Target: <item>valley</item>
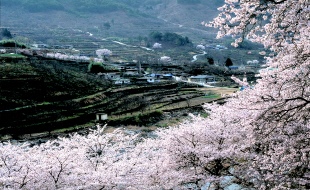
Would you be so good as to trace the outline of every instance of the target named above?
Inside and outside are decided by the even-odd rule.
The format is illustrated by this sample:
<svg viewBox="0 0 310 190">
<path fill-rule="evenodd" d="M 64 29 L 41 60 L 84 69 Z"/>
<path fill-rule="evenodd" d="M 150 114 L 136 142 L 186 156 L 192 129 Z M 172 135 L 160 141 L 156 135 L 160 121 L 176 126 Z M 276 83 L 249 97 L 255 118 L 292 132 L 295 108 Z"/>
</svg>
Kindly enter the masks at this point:
<svg viewBox="0 0 310 190">
<path fill-rule="evenodd" d="M 39 134 L 48 135 L 76 131 L 95 125 L 95 114 L 101 112 L 108 114 L 108 127 L 132 126 L 145 127 L 151 129 L 175 125 L 187 117 L 187 113 L 204 114 L 202 104 L 215 101 L 225 102 L 223 96 L 239 91 L 238 87 L 230 78 L 233 74 L 241 79 L 244 75 L 254 84 L 256 79 L 255 75 L 264 61 L 264 57 L 258 53 L 264 49 L 254 44 L 247 42 L 240 48 L 234 48 L 230 46 L 232 39 L 226 38 L 219 40 L 215 39 L 216 31 L 201 25 L 198 11 L 205 7 L 210 19 L 218 13 L 213 9 L 215 5 L 211 3 L 206 6 L 201 3 L 191 5 L 173 1 L 169 2 L 160 1 L 148 8 L 142 5 L 136 9 L 126 4 L 127 9 L 117 9 L 103 13 L 62 9 L 31 11 L 26 7 L 20 7 L 17 12 L 15 6 L 4 1 L 4 8 L 1 14 L 1 27 L 9 30 L 13 34 L 12 43 L 23 44 L 28 48 L 22 49 L 18 46 L 4 47 L 6 54 L 2 54 L 0 66 L 0 83 L 1 89 L 0 114 L 1 122 L 0 133 L 4 139 L 21 138 L 26 134 Z M 100 59 L 96 53 L 97 49 L 107 49 L 113 53 L 102 62 L 98 63 L 94 60 Z M 189 82 L 192 76 L 212 76 L 215 83 L 195 82 Z M 239 69 L 232 70 L 225 66 L 225 61 L 229 57 Z M 247 65 L 248 60 L 259 60 L 260 65 Z M 162 57 L 169 57 L 169 62 L 161 61 Z M 161 47 L 156 48 L 151 47 L 156 43 L 160 43 Z M 206 49 L 199 49 L 198 45 L 203 45 Z M 63 58 L 50 57 L 57 54 Z M 117 79 L 110 79 L 111 76 L 117 76 Z M 209 64 L 211 58 L 215 63 Z M 99 70 L 93 69 L 97 64 Z M 165 79 L 165 75 L 173 78 Z M 143 81 L 147 79 L 154 82 Z M 190 21 L 189 15 L 193 16 Z"/>
<path fill-rule="evenodd" d="M 1 109 L 0 113 L 1 121 L 1 126 L 0 133 L 6 138 L 19 138 L 20 135 L 42 132 L 49 134 L 53 133 L 74 131 L 95 125 L 95 114 L 99 112 L 107 113 L 109 118 L 108 123 L 109 126 L 122 126 L 131 125 L 149 127 L 153 126 L 162 127 L 167 127 L 173 123 L 170 117 L 170 122 L 164 122 L 165 116 L 169 113 L 180 112 L 181 109 L 185 115 L 187 109 L 192 109 L 197 110 L 196 113 L 202 113 L 201 105 L 207 102 L 211 102 L 222 98 L 222 94 L 230 94 L 238 89 L 214 88 L 202 88 L 195 84 L 173 81 L 169 81 L 151 84 L 136 84 L 121 86 L 112 85 L 110 81 L 98 78 L 95 74 L 80 73 L 74 70 L 72 64 L 70 70 L 67 63 L 62 61 L 48 60 L 38 60 L 33 57 L 28 60 L 20 61 L 16 63 L 4 63 L 0 65 L 1 77 L 0 81 L 1 89 Z M 179 122 L 182 120 L 177 116 Z M 9 74 L 6 72 L 10 70 Z"/>
</svg>

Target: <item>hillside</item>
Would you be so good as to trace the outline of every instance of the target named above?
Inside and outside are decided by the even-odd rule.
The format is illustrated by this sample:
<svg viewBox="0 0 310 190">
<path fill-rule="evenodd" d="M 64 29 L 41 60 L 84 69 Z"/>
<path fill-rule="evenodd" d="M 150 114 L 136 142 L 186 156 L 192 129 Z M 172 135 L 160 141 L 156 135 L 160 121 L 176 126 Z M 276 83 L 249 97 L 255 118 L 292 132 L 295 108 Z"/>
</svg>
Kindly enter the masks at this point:
<svg viewBox="0 0 310 190">
<path fill-rule="evenodd" d="M 146 36 L 152 31 L 169 31 L 177 32 L 198 41 L 215 31 L 207 28 L 200 25 L 201 21 L 210 20 L 217 15 L 216 7 L 220 5 L 222 1 L 212 0 L 189 1 L 175 0 L 166 1 L 160 0 L 149 0 L 145 1 L 139 0 L 124 1 L 124 0 L 111 1 L 106 0 L 96 1 L 79 0 L 75 1 L 71 0 L 62 1 L 58 0 L 48 1 L 41 0 L 37 1 L 27 0 L 3 0 L 1 14 L 1 27 L 8 27 L 14 34 L 27 36 L 37 41 L 42 41 L 46 43 L 48 39 L 52 39 L 59 29 L 78 29 L 91 32 L 98 35 L 105 36 L 114 36 L 131 37 Z"/>
<path fill-rule="evenodd" d="M 8 134 L 16 138 L 23 134 L 28 134 L 41 132 L 48 133 L 55 131 L 70 131 L 94 125 L 95 114 L 99 112 L 107 113 L 109 117 L 109 126 L 131 125 L 164 127 L 172 124 L 173 120 L 180 121 L 180 116 L 184 113 L 183 109 L 192 109 L 196 112 L 202 111 L 200 105 L 206 102 L 213 101 L 220 98 L 221 90 L 217 89 L 209 89 L 199 88 L 195 85 L 187 85 L 172 81 L 150 84 L 133 84 L 129 86 L 120 86 L 112 85 L 110 81 L 105 80 L 93 74 L 84 72 L 88 64 L 66 61 L 59 61 L 48 59 L 43 59 L 36 57 L 16 57 L 15 60 L 0 62 L 0 83 L 1 89 L 0 94 L 1 98 L 0 103 L 0 117 L 1 121 L 0 134 L 3 137 Z M 224 89 L 225 93 L 231 93 L 237 89 Z M 174 115 L 177 111 L 178 114 L 174 120 L 171 116 L 166 119 L 166 115 Z"/>
</svg>

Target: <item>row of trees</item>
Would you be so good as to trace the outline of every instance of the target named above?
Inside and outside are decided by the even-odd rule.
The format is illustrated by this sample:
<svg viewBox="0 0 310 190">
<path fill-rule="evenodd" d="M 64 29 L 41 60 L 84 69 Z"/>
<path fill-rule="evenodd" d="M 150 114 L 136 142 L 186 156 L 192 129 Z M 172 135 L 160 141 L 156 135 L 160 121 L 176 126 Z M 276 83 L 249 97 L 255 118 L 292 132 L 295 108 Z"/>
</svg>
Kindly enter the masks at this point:
<svg viewBox="0 0 310 190">
<path fill-rule="evenodd" d="M 157 130 L 155 134 L 156 138 L 140 138 L 136 136 L 125 135 L 119 130 L 103 135 L 103 129 L 99 128 L 86 136 L 74 134 L 69 138 L 64 138 L 33 146 L 26 144 L 13 145 L 9 143 L 3 143 L 0 147 L 1 154 L 0 181 L 1 188 L 14 189 L 42 189 L 47 188 L 58 189 L 185 189 L 191 187 L 200 188 L 208 184 L 216 189 L 222 188 L 219 182 L 224 176 L 231 176 L 242 187 L 258 189 L 310 189 L 310 116 L 310 34 L 308 24 L 310 11 L 308 0 L 263 0 L 243 1 L 225 0 L 226 4 L 220 8 L 222 13 L 215 19 L 212 25 L 220 29 L 219 36 L 230 35 L 236 36 L 241 34 L 242 36 L 262 44 L 276 53 L 275 57 L 267 58 L 267 65 L 277 69 L 260 74 L 261 78 L 254 87 L 237 93 L 223 105 L 209 104 L 204 106 L 209 116 L 206 118 L 195 116 L 176 127 L 165 129 Z M 242 37 L 236 39 L 235 46 L 242 41 Z"/>
<path fill-rule="evenodd" d="M 225 66 L 228 67 L 233 65 L 233 63 L 231 59 L 229 58 L 227 58 L 225 62 Z M 205 50 L 205 46 L 200 44 L 196 46 L 196 49 L 199 50 L 203 50 L 203 51 Z M 214 63 L 214 59 L 211 57 L 207 57 L 207 60 L 210 65 L 213 65 Z"/>
<path fill-rule="evenodd" d="M 224 64 L 226 67 L 233 66 L 233 63 L 231 59 L 229 58 L 227 58 Z M 211 57 L 207 57 L 207 61 L 210 65 L 214 65 L 214 59 Z"/>
</svg>

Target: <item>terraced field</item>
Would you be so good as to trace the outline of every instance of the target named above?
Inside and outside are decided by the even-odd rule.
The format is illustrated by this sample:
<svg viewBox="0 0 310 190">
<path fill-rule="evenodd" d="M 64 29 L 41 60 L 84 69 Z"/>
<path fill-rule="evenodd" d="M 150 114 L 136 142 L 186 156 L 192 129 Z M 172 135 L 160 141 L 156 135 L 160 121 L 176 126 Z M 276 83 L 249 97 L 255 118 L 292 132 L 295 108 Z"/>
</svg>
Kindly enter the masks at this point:
<svg viewBox="0 0 310 190">
<path fill-rule="evenodd" d="M 177 83 L 162 84 L 116 89 L 111 89 L 80 98 L 58 102 L 47 102 L 28 106 L 20 107 L 0 112 L 1 122 L 0 134 L 5 134 L 18 135 L 27 133 L 50 132 L 61 129 L 65 131 L 74 130 L 93 125 L 95 117 L 95 113 L 100 112 L 104 112 L 108 114 L 109 118 L 108 124 L 111 126 L 130 125 L 149 126 L 161 120 L 163 112 L 192 107 L 220 98 L 220 95 L 209 97 L 205 96 L 204 92 L 196 88 L 182 87 Z"/>
</svg>

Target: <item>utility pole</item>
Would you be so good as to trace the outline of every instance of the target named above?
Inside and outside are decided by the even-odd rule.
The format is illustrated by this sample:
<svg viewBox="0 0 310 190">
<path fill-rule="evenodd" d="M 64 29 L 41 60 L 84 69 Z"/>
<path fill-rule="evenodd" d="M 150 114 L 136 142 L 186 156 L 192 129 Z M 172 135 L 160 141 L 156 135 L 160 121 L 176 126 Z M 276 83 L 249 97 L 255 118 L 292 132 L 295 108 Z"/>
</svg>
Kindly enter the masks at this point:
<svg viewBox="0 0 310 190">
<path fill-rule="evenodd" d="M 16 34 L 12 34 L 14 35 L 14 39 L 15 49 L 15 54 L 17 54 L 17 49 L 16 38 Z"/>
<path fill-rule="evenodd" d="M 1 10 L 2 8 L 2 0 L 0 0 L 0 13 L 3 11 Z M 1 22 L 2 18 L 1 17 L 1 13 L 0 15 L 0 28 L 2 28 L 2 23 Z"/>
<path fill-rule="evenodd" d="M 138 71 L 140 77 L 141 74 L 141 63 L 139 59 L 138 64 Z"/>
</svg>

